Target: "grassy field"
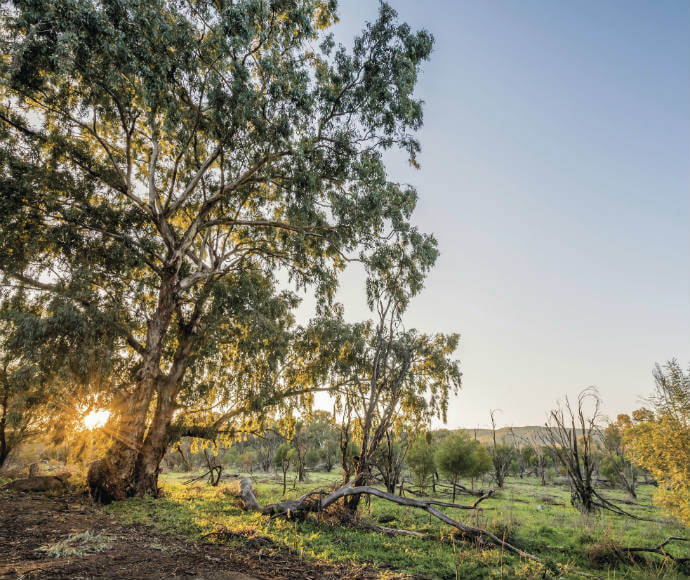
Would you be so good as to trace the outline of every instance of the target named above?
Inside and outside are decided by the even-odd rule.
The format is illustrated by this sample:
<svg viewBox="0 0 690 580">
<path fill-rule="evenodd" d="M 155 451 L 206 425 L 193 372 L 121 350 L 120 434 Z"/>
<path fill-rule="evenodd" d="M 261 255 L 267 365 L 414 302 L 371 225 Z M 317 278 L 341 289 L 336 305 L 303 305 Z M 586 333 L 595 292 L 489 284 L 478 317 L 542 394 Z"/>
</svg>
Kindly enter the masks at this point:
<svg viewBox="0 0 690 580">
<path fill-rule="evenodd" d="M 576 577 L 582 572 L 603 578 L 686 578 L 669 560 L 652 553 L 623 564 L 613 551 L 616 546 L 655 546 L 669 536 L 688 536 L 688 530 L 664 516 L 651 502 L 652 487 L 641 487 L 637 505 L 623 505 L 627 511 L 654 521 L 642 521 L 607 513 L 584 517 L 571 507 L 568 490 L 553 485 L 542 487 L 536 481 L 512 479 L 495 496 L 481 503 L 483 510 L 476 512 L 444 508 L 454 518 L 483 527 L 543 559 L 545 564 L 535 563 L 495 549 L 482 549 L 471 543 L 392 537 L 351 526 L 335 526 L 310 520 L 295 522 L 242 512 L 227 486 L 214 488 L 202 483 L 183 485 L 189 474 L 166 474 L 161 478 L 165 496 L 162 500 L 132 499 L 111 505 L 108 509 L 127 521 L 152 524 L 162 530 L 214 541 L 208 534 L 219 526 L 250 536 L 264 536 L 309 558 L 357 563 L 374 563 L 393 572 L 442 579 Z M 424 512 L 372 498 L 369 506 L 363 501 L 360 508 L 362 520 L 375 522 L 392 520 L 386 526 L 423 531 L 448 540 L 452 529 Z M 258 501 L 267 504 L 281 499 L 282 485 L 270 474 L 254 475 Z M 296 497 L 310 490 L 328 487 L 338 482 L 339 474 L 312 473 L 307 482 L 289 487 L 286 497 Z M 674 544 L 668 549 L 676 555 L 690 556 L 690 545 Z M 610 490 L 605 495 L 611 499 L 626 500 L 622 492 Z M 460 496 L 458 502 L 471 503 L 471 498 Z"/>
</svg>

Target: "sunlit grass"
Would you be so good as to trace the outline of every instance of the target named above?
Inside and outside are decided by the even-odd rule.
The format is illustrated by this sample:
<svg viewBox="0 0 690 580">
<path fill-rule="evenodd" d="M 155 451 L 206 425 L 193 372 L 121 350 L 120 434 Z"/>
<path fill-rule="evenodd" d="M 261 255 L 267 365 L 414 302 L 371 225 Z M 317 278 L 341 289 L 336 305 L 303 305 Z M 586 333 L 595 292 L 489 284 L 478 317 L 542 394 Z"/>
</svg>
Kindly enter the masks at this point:
<svg viewBox="0 0 690 580">
<path fill-rule="evenodd" d="M 618 562 L 604 567 L 592 561 L 592 550 L 602 542 L 613 540 L 624 546 L 654 546 L 669 535 L 685 535 L 688 531 L 662 515 L 651 503 L 652 488 L 640 488 L 639 505 L 625 505 L 626 509 L 653 522 L 641 521 L 606 513 L 585 517 L 570 506 L 568 490 L 554 486 L 541 487 L 533 480 L 510 480 L 496 498 L 485 501 L 481 511 L 448 510 L 456 519 L 488 528 L 544 559 L 545 565 L 534 564 L 495 549 L 482 549 L 470 543 L 458 541 L 454 551 L 451 543 L 405 537 L 392 537 L 354 527 L 334 526 L 314 521 L 289 522 L 242 511 L 230 490 L 223 485 L 214 488 L 200 482 L 187 487 L 182 483 L 190 474 L 165 474 L 162 478 L 165 497 L 159 500 L 133 499 L 113 504 L 109 509 L 127 520 L 152 524 L 164 531 L 201 538 L 219 526 L 269 537 L 280 546 L 297 550 L 306 557 L 336 562 L 374 563 L 394 570 L 427 575 L 436 578 L 493 578 L 501 578 L 501 563 L 503 578 L 537 578 L 546 573 L 567 576 L 575 569 L 612 578 L 614 573 L 616 578 L 683 577 L 669 562 L 651 554 L 643 561 L 626 565 Z M 371 503 L 361 502 L 361 518 L 376 522 L 385 515 L 386 526 L 424 531 L 434 538 L 448 539 L 451 529 L 426 513 L 372 497 Z M 254 476 L 257 497 L 263 505 L 280 500 L 282 485 L 268 473 Z M 293 498 L 313 489 L 326 488 L 339 481 L 339 474 L 310 474 L 310 482 L 290 485 L 286 496 Z M 606 493 L 609 498 L 625 499 L 624 494 L 613 490 Z M 674 553 L 683 554 L 684 546 L 673 546 Z"/>
</svg>

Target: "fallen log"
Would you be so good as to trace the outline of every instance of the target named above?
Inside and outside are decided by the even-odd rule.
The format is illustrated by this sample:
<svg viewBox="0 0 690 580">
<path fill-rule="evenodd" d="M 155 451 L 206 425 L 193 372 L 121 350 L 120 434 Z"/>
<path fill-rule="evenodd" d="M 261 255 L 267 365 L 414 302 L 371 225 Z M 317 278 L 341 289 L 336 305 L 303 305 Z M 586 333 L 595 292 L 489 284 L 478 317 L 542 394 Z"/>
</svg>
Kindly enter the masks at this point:
<svg viewBox="0 0 690 580">
<path fill-rule="evenodd" d="M 258 504 L 249 478 L 241 478 L 239 496 L 247 509 L 276 517 L 284 516 L 291 517 L 298 512 L 321 512 L 337 501 L 348 496 L 361 495 L 372 495 L 400 505 L 422 509 L 448 525 L 455 528 L 464 535 L 476 540 L 485 540 L 498 547 L 527 559 L 537 562 L 542 562 L 539 558 L 522 550 L 499 538 L 487 530 L 465 524 L 452 518 L 434 506 L 434 500 L 427 501 L 397 496 L 370 486 L 361 486 L 353 487 L 351 482 L 340 488 L 324 496 L 324 491 L 317 491 L 311 492 L 297 499 L 279 502 L 262 507 Z M 391 533 L 389 527 L 385 533 Z M 474 510 L 480 501 L 476 501 L 475 506 Z M 482 499 L 490 496 L 486 494 Z M 257 506 L 251 509 L 250 505 Z M 403 532 L 401 535 L 410 535 Z M 457 503 L 452 506 L 458 507 Z M 435 502 L 436 504 L 445 502 Z"/>
<path fill-rule="evenodd" d="M 13 481 L 5 485 L 2 489 L 10 489 L 15 491 L 30 492 L 38 492 L 58 490 L 63 489 L 67 483 L 67 479 L 71 478 L 71 473 L 66 472 L 48 476 L 31 476 L 27 478 L 19 479 Z"/>
</svg>

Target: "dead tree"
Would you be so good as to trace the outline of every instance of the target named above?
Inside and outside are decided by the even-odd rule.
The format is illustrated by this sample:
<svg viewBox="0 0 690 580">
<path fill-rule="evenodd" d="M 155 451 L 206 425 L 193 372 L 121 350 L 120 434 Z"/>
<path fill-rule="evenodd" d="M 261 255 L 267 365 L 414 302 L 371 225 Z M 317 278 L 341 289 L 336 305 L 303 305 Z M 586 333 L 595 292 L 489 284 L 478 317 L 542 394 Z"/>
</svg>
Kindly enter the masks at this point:
<svg viewBox="0 0 690 580">
<path fill-rule="evenodd" d="M 510 468 L 511 458 L 512 460 L 511 454 L 505 452 L 506 448 L 497 444 L 495 414 L 497 410 L 495 409 L 490 411 L 490 416 L 492 428 L 492 446 L 490 450 L 494 469 L 494 478 L 497 486 L 501 489 L 504 485 L 505 479 Z"/>
<path fill-rule="evenodd" d="M 593 473 L 595 468 L 594 452 L 599 431 L 599 426 L 601 401 L 595 388 L 591 387 L 582 391 L 578 396 L 577 406 L 574 410 L 566 396 L 564 404 L 551 411 L 545 429 L 542 434 L 543 440 L 555 457 L 565 470 L 570 484 L 572 505 L 583 513 L 590 513 L 599 508 L 606 509 L 618 514 L 640 519 L 619 507 L 600 495 L 594 487 Z M 593 406 L 587 410 L 588 401 Z"/>
<path fill-rule="evenodd" d="M 189 485 L 198 481 L 200 481 L 208 476 L 208 483 L 213 486 L 217 486 L 221 478 L 223 468 L 221 463 L 217 463 L 215 456 L 210 456 L 205 448 L 204 451 L 204 455 L 205 457 L 207 470 L 202 475 L 195 477 L 193 477 L 183 482 L 184 485 Z"/>
<path fill-rule="evenodd" d="M 564 404 L 551 411 L 543 435 L 543 441 L 551 450 L 565 470 L 570 484 L 572 505 L 583 513 L 592 513 L 596 508 L 596 498 L 593 482 L 593 473 L 595 466 L 593 455 L 594 447 L 594 436 L 597 430 L 601 400 L 593 387 L 582 391 L 578 396 L 576 409 L 573 409 L 567 396 Z M 586 411 L 587 402 L 593 403 L 593 409 Z"/>
<path fill-rule="evenodd" d="M 606 455 L 602 461 L 599 471 L 613 484 L 618 484 L 624 488 L 633 500 L 637 500 L 636 488 L 639 468 L 629 460 L 623 433 L 625 429 L 631 425 L 630 417 L 622 414 L 617 417 L 616 423 L 612 422 L 601 432 L 601 438 Z"/>
</svg>

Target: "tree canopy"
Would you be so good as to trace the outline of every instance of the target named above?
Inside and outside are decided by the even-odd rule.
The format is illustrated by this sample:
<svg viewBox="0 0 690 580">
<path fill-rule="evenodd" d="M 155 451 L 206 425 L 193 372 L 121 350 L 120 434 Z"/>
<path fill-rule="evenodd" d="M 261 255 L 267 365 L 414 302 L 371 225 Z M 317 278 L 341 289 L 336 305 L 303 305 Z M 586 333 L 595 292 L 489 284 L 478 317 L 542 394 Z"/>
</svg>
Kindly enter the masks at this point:
<svg viewBox="0 0 690 580">
<path fill-rule="evenodd" d="M 684 372 L 677 360 L 671 360 L 665 366 L 656 365 L 654 375 L 656 390 L 650 401 L 654 410 L 642 409 L 634 412 L 632 420 L 628 425 L 624 436 L 628 446 L 630 459 L 635 463 L 650 471 L 659 484 L 656 494 L 657 500 L 672 514 L 686 524 L 690 524 L 690 371 Z"/>
<path fill-rule="evenodd" d="M 28 335 L 50 360 L 51 373 L 75 365 L 86 370 L 88 356 L 100 362 L 98 388 L 113 413 L 109 431 L 114 441 L 105 459 L 92 467 L 88 482 L 102 500 L 156 491 L 159 465 L 169 441 L 182 433 L 245 413 L 253 416 L 287 396 L 300 394 L 326 372 L 319 357 L 299 350 L 318 343 L 314 329 L 296 329 L 292 315 L 297 296 L 279 287 L 282 276 L 315 292 L 321 315 L 327 315 L 340 273 L 350 259 L 361 259 L 380 271 L 400 264 L 409 275 L 371 277 L 372 306 L 385 290 L 401 305 L 419 290 L 426 270 L 436 257 L 435 240 L 416 231 L 410 221 L 417 199 L 416 190 L 389 180 L 382 158 L 384 149 L 403 148 L 413 165 L 420 147 L 414 135 L 422 121 L 422 103 L 413 95 L 420 65 L 430 54 L 433 39 L 427 31 L 412 31 L 386 3 L 348 49 L 336 45 L 326 29 L 336 20 L 335 2 L 319 0 L 238 1 L 183 0 L 17 0 L 5 3 L 1 27 L 4 58 L 0 66 L 0 267 L 5 285 L 26 296 L 25 323 L 56 331 L 51 340 L 39 332 Z M 86 372 L 79 379 L 89 389 L 94 389 L 94 373 Z M 405 256 L 422 257 L 422 268 L 408 267 Z M 413 337 L 407 336 L 396 350 L 402 352 Z"/>
</svg>

